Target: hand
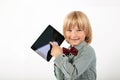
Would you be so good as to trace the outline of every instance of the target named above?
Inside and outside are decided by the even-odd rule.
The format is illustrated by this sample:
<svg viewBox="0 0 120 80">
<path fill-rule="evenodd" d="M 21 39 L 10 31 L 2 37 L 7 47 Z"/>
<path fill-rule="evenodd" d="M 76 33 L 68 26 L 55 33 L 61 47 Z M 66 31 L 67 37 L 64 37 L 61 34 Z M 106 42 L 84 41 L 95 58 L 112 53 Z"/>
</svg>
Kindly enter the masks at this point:
<svg viewBox="0 0 120 80">
<path fill-rule="evenodd" d="M 51 55 L 56 58 L 61 54 L 62 54 L 62 48 L 61 47 L 57 45 L 52 42 L 50 42 L 51 46 L 52 44 Z"/>
</svg>

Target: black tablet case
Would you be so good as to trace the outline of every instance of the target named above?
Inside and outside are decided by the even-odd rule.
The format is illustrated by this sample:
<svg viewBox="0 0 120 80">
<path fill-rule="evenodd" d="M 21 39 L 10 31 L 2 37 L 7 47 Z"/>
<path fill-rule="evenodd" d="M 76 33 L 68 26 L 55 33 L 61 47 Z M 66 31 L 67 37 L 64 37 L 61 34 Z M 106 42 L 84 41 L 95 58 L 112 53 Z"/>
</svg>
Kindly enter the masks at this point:
<svg viewBox="0 0 120 80">
<path fill-rule="evenodd" d="M 33 44 L 31 47 L 31 49 L 32 49 L 42 57 L 46 60 L 49 61 L 50 61 L 50 60 L 52 57 L 50 51 L 51 53 L 51 50 L 52 46 L 48 43 L 51 41 L 60 46 L 64 40 L 64 36 L 54 28 L 50 25 L 47 26 L 47 27 L 43 32 Z"/>
</svg>

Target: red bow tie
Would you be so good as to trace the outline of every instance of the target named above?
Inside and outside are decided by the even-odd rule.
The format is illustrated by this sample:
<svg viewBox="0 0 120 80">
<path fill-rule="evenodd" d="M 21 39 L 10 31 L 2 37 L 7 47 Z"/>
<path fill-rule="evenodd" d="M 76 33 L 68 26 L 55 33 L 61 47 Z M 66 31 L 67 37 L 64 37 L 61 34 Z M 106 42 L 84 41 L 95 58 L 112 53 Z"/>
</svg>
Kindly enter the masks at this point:
<svg viewBox="0 0 120 80">
<path fill-rule="evenodd" d="M 69 49 L 63 47 L 63 52 L 65 55 L 69 55 L 69 53 L 71 53 L 75 56 L 76 56 L 78 51 L 77 50 L 75 47 L 72 47 Z"/>
</svg>

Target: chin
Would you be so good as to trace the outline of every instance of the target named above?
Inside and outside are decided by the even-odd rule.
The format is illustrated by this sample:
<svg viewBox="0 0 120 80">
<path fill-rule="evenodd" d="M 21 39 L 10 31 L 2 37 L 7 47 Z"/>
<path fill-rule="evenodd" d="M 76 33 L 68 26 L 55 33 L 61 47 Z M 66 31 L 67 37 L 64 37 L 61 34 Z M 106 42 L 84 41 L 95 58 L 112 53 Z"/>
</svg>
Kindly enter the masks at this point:
<svg viewBox="0 0 120 80">
<path fill-rule="evenodd" d="M 70 45 L 76 46 L 80 44 L 81 42 L 77 43 L 74 43 Z"/>
<path fill-rule="evenodd" d="M 77 43 L 73 43 L 75 44 L 70 44 L 73 46 L 80 45 Z"/>
</svg>

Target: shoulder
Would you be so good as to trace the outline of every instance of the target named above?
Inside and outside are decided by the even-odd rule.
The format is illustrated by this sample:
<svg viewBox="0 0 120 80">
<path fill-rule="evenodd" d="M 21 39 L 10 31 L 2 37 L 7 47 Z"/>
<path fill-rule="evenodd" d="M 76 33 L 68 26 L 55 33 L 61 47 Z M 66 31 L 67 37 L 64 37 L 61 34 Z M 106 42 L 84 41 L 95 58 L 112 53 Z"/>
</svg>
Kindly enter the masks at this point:
<svg viewBox="0 0 120 80">
<path fill-rule="evenodd" d="M 86 51 L 95 52 L 94 48 L 88 44 L 84 47 L 84 51 Z"/>
<path fill-rule="evenodd" d="M 84 54 L 95 55 L 95 51 L 93 47 L 88 44 L 85 46 L 84 46 L 83 50 Z"/>
</svg>

